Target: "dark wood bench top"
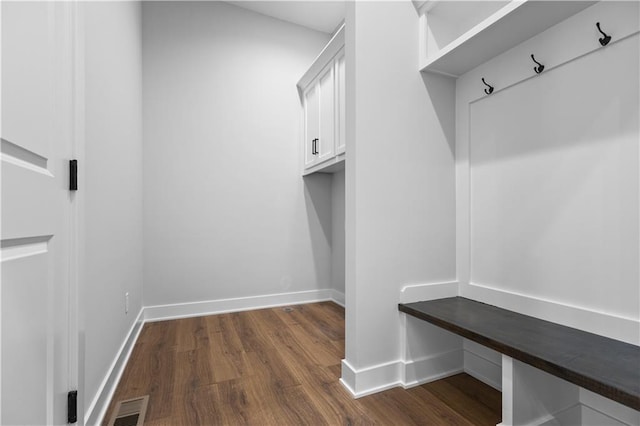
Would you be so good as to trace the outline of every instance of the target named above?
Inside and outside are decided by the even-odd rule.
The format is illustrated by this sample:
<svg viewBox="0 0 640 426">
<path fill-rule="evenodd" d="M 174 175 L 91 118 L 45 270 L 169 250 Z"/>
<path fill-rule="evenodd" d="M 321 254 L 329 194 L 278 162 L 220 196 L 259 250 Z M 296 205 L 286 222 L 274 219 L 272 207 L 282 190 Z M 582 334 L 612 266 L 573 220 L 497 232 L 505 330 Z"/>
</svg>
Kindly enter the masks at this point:
<svg viewBox="0 0 640 426">
<path fill-rule="evenodd" d="M 568 381 L 632 408 L 640 411 L 640 347 L 612 339 L 525 315 L 461 297 L 448 298 L 399 305 L 400 311 L 431 323 Z"/>
</svg>

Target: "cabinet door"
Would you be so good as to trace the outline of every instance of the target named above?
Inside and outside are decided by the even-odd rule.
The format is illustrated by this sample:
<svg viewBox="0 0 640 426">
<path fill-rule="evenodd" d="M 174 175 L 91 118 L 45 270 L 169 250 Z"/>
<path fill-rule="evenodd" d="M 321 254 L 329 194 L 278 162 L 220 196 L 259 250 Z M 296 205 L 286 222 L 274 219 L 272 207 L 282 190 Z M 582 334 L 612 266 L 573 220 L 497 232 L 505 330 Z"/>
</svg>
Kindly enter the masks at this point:
<svg viewBox="0 0 640 426">
<path fill-rule="evenodd" d="M 344 50 L 340 50 L 335 61 L 336 85 L 336 115 L 335 113 L 337 132 L 336 130 L 335 153 L 337 155 L 345 152 L 346 144 L 346 132 L 345 128 L 346 124 L 345 105 L 346 94 L 345 91 L 345 61 Z"/>
<path fill-rule="evenodd" d="M 304 96 L 304 124 L 305 128 L 304 133 L 304 165 L 305 169 L 314 165 L 318 157 L 315 153 L 315 148 L 316 150 L 314 139 L 319 138 L 320 128 L 320 107 L 318 85 L 314 83 L 307 91 Z"/>
<path fill-rule="evenodd" d="M 320 128 L 318 145 L 316 150 L 318 159 L 316 161 L 321 162 L 329 159 L 334 156 L 335 148 L 335 116 L 334 67 L 332 62 L 319 74 L 318 84 L 320 112 Z"/>
</svg>

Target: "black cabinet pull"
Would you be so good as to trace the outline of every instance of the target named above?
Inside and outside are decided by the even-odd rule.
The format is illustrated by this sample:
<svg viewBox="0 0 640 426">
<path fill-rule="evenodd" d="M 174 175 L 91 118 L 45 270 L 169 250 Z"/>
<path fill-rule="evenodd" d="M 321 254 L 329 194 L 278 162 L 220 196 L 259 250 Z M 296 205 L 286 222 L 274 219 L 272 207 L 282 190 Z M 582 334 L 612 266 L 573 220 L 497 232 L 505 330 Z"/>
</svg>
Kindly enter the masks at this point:
<svg viewBox="0 0 640 426">
<path fill-rule="evenodd" d="M 316 155 L 320 152 L 317 151 L 317 143 L 319 140 L 320 139 L 316 138 L 312 140 L 312 155 Z"/>
<path fill-rule="evenodd" d="M 74 159 L 69 161 L 69 168 L 70 172 L 69 177 L 69 190 L 72 191 L 77 191 L 78 189 L 78 175 L 77 160 Z"/>
<path fill-rule="evenodd" d="M 72 424 L 77 422 L 77 390 L 73 390 L 68 392 L 68 424 Z"/>
</svg>

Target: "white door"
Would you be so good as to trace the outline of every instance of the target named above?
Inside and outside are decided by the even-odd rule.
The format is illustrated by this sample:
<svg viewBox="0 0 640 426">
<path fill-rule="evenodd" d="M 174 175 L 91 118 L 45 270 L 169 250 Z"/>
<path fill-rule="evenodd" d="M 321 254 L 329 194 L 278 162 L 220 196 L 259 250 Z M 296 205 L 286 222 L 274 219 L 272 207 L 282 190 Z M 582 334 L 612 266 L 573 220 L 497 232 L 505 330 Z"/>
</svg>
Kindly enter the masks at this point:
<svg viewBox="0 0 640 426">
<path fill-rule="evenodd" d="M 69 301 L 69 288 L 72 277 L 71 234 L 73 227 L 71 211 L 75 195 L 69 191 L 69 163 L 73 147 L 73 87 L 71 2 L 1 2 L 2 55 L 1 78 L 1 245 L 0 322 L 1 326 L 0 391 L 0 424 L 67 424 L 67 393 L 72 385 L 70 375 L 76 366 L 70 364 L 69 349 L 71 320 L 76 316 Z"/>
<path fill-rule="evenodd" d="M 304 94 L 304 122 L 305 128 L 304 135 L 305 169 L 314 165 L 317 159 L 317 143 L 319 136 L 320 127 L 319 116 L 319 96 L 317 84 L 313 83 Z"/>
<path fill-rule="evenodd" d="M 318 86 L 320 107 L 320 125 L 318 146 L 316 150 L 318 159 L 316 161 L 321 162 L 329 159 L 334 156 L 335 142 L 335 110 L 334 71 L 333 61 L 320 73 Z"/>
</svg>

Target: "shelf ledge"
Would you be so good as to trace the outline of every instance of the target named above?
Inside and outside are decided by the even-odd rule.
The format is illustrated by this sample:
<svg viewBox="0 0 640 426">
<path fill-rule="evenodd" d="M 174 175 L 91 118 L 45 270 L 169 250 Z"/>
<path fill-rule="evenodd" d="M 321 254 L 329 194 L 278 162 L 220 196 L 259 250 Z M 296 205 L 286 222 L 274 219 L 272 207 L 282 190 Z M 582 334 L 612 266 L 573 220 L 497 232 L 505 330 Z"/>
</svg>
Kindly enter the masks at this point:
<svg viewBox="0 0 640 426">
<path fill-rule="evenodd" d="M 341 153 L 336 156 L 331 158 L 324 162 L 314 166 L 307 169 L 303 172 L 303 177 L 314 173 L 327 173 L 329 174 L 338 172 L 344 170 L 345 166 L 345 154 Z"/>
<path fill-rule="evenodd" d="M 475 68 L 485 62 L 598 2 L 596 1 L 545 1 L 527 0 L 511 2 L 490 16 L 432 55 L 426 55 L 421 58 L 420 71 L 442 74 L 453 77 L 458 77 Z M 423 28 L 421 32 L 421 37 L 426 37 L 429 29 Z M 421 20 L 423 26 L 428 25 L 428 15 Z"/>
</svg>

